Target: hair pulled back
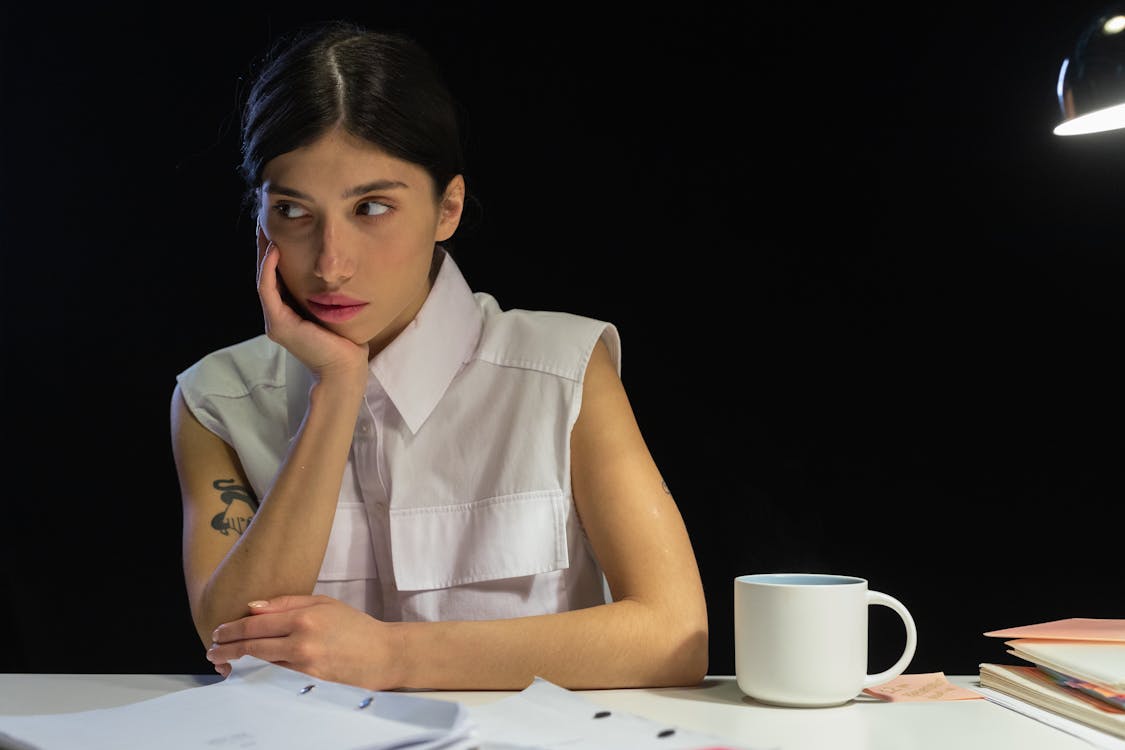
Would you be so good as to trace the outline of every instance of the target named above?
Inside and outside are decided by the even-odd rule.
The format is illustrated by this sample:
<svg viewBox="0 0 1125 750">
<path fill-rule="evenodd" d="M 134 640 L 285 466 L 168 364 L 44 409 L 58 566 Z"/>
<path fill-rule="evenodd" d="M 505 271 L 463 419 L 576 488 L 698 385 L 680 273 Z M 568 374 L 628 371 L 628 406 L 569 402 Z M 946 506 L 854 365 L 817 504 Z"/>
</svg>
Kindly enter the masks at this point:
<svg viewBox="0 0 1125 750">
<path fill-rule="evenodd" d="M 371 143 L 392 156 L 419 165 L 429 173 L 439 196 L 453 176 L 463 173 L 463 160 L 456 106 L 440 72 L 430 55 L 411 39 L 398 33 L 373 31 L 345 21 L 336 21 L 305 28 L 279 40 L 261 62 L 244 106 L 242 116 L 240 173 L 246 182 L 255 211 L 264 165 L 275 157 L 308 144 L 336 126 Z"/>
</svg>

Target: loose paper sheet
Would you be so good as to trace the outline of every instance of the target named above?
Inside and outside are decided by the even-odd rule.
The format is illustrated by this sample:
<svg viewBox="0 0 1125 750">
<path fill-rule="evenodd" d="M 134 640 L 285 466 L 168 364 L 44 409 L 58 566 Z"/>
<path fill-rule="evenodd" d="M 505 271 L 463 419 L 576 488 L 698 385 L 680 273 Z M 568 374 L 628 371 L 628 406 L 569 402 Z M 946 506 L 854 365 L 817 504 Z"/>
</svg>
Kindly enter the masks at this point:
<svg viewBox="0 0 1125 750">
<path fill-rule="evenodd" d="M 644 717 L 616 710 L 610 710 L 579 695 L 537 677 L 530 686 L 519 693 L 488 704 L 470 707 L 469 711 L 486 743 L 483 747 L 510 750 L 554 750 L 561 747 L 567 750 L 756 750 L 744 745 L 733 745 L 717 737 L 656 722 Z"/>
<path fill-rule="evenodd" d="M 977 699 L 983 699 L 983 695 L 972 690 L 955 685 L 948 680 L 942 671 L 934 673 L 903 675 L 886 683 L 864 689 L 863 692 L 892 702 L 923 701 L 943 701 Z"/>
</svg>

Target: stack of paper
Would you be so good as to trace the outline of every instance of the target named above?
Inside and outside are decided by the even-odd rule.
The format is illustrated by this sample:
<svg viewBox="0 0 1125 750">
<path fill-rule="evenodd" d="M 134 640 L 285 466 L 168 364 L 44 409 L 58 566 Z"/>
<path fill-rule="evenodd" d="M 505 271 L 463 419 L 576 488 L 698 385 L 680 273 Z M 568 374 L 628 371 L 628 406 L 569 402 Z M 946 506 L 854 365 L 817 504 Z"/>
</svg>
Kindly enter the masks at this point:
<svg viewBox="0 0 1125 750">
<path fill-rule="evenodd" d="M 1026 626 L 986 632 L 986 636 L 1007 638 L 1008 653 L 1035 666 L 985 663 L 980 664 L 980 686 L 993 689 L 1125 739 L 1125 620 L 1078 618 L 1070 618 Z"/>
<path fill-rule="evenodd" d="M 246 655 L 232 663 L 232 673 L 222 682 L 180 691 L 118 707 L 60 714 L 0 716 L 0 746 L 34 750 L 197 750 L 204 748 L 316 748 L 320 750 L 467 750 L 480 746 L 475 724 L 462 704 L 400 693 L 365 691 L 356 687 L 320 680 Z"/>
</svg>

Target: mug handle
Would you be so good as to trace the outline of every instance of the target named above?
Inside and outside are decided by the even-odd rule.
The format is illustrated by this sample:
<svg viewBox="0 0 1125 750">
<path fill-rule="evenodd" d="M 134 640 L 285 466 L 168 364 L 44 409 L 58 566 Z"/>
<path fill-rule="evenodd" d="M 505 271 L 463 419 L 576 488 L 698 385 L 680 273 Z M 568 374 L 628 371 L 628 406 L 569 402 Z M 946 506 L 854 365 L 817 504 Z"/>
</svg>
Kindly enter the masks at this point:
<svg viewBox="0 0 1125 750">
<path fill-rule="evenodd" d="M 911 615 L 904 605 L 895 598 L 881 592 L 868 590 L 866 598 L 868 606 L 877 605 L 888 607 L 897 613 L 902 620 L 906 630 L 906 643 L 904 651 L 896 663 L 885 671 L 874 674 L 866 675 L 863 687 L 869 687 L 887 682 L 897 677 L 904 672 L 915 654 L 917 636 L 915 623 Z"/>
</svg>

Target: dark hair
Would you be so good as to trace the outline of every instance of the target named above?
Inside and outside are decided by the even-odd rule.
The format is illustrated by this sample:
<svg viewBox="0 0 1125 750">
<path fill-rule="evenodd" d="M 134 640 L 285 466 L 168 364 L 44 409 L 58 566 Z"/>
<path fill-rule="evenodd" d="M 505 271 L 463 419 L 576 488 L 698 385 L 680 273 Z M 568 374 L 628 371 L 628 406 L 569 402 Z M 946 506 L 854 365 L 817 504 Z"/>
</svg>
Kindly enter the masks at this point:
<svg viewBox="0 0 1125 750">
<path fill-rule="evenodd" d="M 392 156 L 420 165 L 430 174 L 439 196 L 452 178 L 465 170 L 456 105 L 433 58 L 415 41 L 400 33 L 372 31 L 346 21 L 332 21 L 301 29 L 275 43 L 260 64 L 243 109 L 240 171 L 248 186 L 247 200 L 255 211 L 265 163 L 277 156 L 308 144 L 335 126 L 378 146 Z"/>
</svg>

